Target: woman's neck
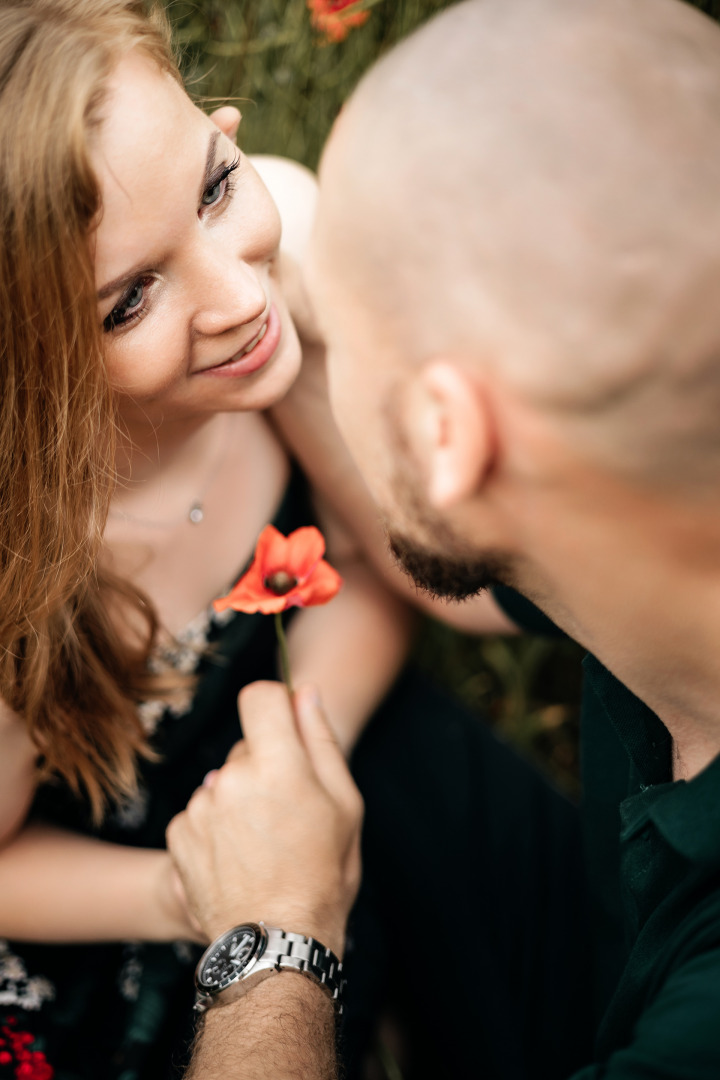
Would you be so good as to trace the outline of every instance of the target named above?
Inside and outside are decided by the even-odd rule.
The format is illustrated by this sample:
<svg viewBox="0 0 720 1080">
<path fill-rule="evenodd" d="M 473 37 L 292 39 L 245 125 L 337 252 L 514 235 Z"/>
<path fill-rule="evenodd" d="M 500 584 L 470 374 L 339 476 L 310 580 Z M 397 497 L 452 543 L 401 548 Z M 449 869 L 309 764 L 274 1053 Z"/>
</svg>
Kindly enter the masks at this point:
<svg viewBox="0 0 720 1080">
<path fill-rule="evenodd" d="M 214 471 L 220 465 L 227 426 L 227 414 L 217 414 L 154 426 L 148 424 L 122 428 L 118 440 L 116 463 L 118 483 L 113 501 L 113 510 L 121 516 L 142 517 L 162 523 L 188 512 L 194 501 L 202 498 L 211 483 Z"/>
</svg>

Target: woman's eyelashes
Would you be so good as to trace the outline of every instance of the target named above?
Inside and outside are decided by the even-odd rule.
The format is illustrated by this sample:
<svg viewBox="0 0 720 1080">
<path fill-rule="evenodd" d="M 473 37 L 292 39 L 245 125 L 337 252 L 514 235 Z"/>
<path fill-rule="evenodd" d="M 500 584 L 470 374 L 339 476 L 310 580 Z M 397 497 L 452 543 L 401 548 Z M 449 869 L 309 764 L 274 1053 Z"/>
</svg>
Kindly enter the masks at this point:
<svg viewBox="0 0 720 1080">
<path fill-rule="evenodd" d="M 137 279 L 126 291 L 119 302 L 103 321 L 103 329 L 107 334 L 127 326 L 143 316 L 146 311 L 146 293 L 153 281 L 152 277 L 147 275 Z M 239 152 L 234 161 L 227 165 L 220 166 L 215 175 L 211 177 L 203 193 L 198 211 L 199 216 L 204 209 L 211 209 L 229 201 L 234 190 L 234 179 L 232 175 L 240 165 L 241 156 Z"/>
<path fill-rule="evenodd" d="M 124 326 L 141 317 L 145 310 L 145 294 L 152 282 L 152 278 L 146 276 L 138 279 L 132 283 L 116 306 L 103 321 L 103 328 L 106 333 L 111 332 L 117 328 Z"/>
<path fill-rule="evenodd" d="M 202 196 L 201 205 L 198 212 L 201 213 L 203 208 L 217 206 L 220 202 L 231 199 L 234 189 L 234 179 L 232 175 L 238 168 L 240 163 L 240 153 L 230 165 L 221 166 L 219 172 L 211 178 Z"/>
</svg>

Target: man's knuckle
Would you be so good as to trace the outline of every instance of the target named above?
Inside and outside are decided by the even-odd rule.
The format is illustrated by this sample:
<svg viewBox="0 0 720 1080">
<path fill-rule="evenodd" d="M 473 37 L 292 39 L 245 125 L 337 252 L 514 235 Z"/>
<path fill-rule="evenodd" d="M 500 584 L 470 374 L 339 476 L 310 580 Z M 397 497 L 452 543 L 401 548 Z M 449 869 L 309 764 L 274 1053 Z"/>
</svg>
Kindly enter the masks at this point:
<svg viewBox="0 0 720 1080">
<path fill-rule="evenodd" d="M 169 823 L 166 829 L 166 842 L 168 847 L 172 847 L 178 835 L 178 831 L 181 827 L 181 822 L 184 816 L 184 811 L 175 816 Z"/>
<path fill-rule="evenodd" d="M 343 804 L 344 810 L 347 817 L 350 822 L 361 823 L 364 818 L 365 810 L 365 803 L 363 798 L 359 791 L 355 788 L 350 788 L 345 794 Z"/>
<path fill-rule="evenodd" d="M 242 787 L 242 770 L 239 761 L 233 760 L 223 765 L 218 771 L 211 789 L 216 800 L 231 800 L 237 797 Z"/>
<path fill-rule="evenodd" d="M 198 788 L 191 797 L 185 809 L 185 819 L 189 827 L 193 825 L 204 815 L 207 802 L 207 789 L 202 788 Z"/>
<path fill-rule="evenodd" d="M 239 739 L 233 746 L 228 753 L 226 761 L 231 762 L 239 760 L 245 756 L 247 752 L 247 748 L 243 739 Z"/>
</svg>

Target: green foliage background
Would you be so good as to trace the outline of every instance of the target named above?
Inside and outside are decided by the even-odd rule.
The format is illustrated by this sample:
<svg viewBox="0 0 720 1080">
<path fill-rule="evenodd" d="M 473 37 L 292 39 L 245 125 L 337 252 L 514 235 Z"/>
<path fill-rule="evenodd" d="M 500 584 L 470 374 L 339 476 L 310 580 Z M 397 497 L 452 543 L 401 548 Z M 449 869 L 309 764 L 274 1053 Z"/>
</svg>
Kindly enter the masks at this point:
<svg viewBox="0 0 720 1080">
<path fill-rule="evenodd" d="M 176 28 L 176 39 L 184 51 L 183 65 L 197 94 L 231 99 L 243 110 L 242 145 L 249 152 L 282 154 L 316 168 L 324 141 L 341 106 L 364 71 L 382 53 L 427 18 L 449 5 L 447 0 L 360 0 L 357 7 L 371 9 L 367 24 L 351 31 L 344 43 L 324 44 L 321 36 L 312 29 L 305 0 L 171 0 L 167 5 Z"/>
<path fill-rule="evenodd" d="M 237 103 L 244 114 L 239 138 L 245 152 L 281 154 L 315 168 L 324 142 L 337 113 L 363 73 L 375 59 L 422 22 L 457 0 L 359 0 L 358 7 L 371 9 L 368 21 L 339 44 L 325 44 L 312 28 L 305 0 L 165 0 L 182 54 L 182 66 L 192 92 L 196 97 Z M 500 731 L 549 770 L 558 783 L 577 794 L 577 727 L 581 651 L 572 643 L 536 639 L 466 638 L 436 624 L 428 624 L 417 646 L 418 660 L 471 706 L 491 719 Z M 720 18 L 720 0 L 698 0 L 693 5 L 715 18 Z"/>
</svg>

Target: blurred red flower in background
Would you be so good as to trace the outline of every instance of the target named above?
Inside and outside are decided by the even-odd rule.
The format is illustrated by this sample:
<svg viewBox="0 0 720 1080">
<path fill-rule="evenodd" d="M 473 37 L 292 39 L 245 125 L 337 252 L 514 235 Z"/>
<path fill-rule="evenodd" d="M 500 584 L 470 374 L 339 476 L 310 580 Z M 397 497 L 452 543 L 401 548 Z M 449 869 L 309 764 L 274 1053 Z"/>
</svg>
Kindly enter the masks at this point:
<svg viewBox="0 0 720 1080">
<path fill-rule="evenodd" d="M 335 43 L 345 40 L 351 29 L 363 25 L 369 17 L 370 12 L 366 10 L 353 10 L 359 8 L 359 0 L 307 0 L 307 6 L 311 13 L 311 22 L 314 28 L 323 33 L 329 42 Z"/>
<path fill-rule="evenodd" d="M 0 1076 L 11 1076 L 16 1080 L 52 1080 L 55 1074 L 53 1068 L 47 1061 L 45 1055 L 42 1051 L 30 1049 L 35 1043 L 35 1035 L 17 1028 L 17 1022 L 14 1017 L 9 1017 L 0 1028 Z"/>
</svg>

